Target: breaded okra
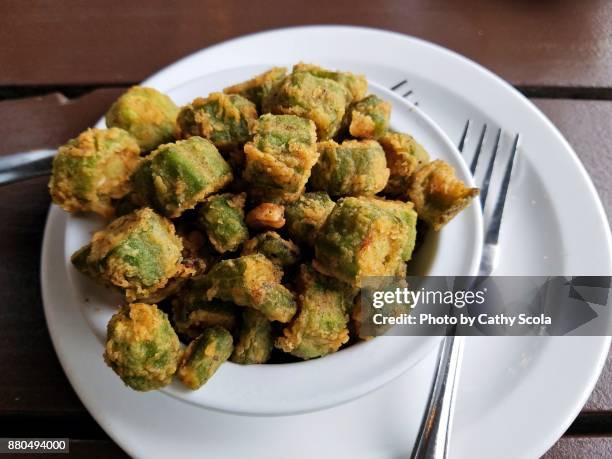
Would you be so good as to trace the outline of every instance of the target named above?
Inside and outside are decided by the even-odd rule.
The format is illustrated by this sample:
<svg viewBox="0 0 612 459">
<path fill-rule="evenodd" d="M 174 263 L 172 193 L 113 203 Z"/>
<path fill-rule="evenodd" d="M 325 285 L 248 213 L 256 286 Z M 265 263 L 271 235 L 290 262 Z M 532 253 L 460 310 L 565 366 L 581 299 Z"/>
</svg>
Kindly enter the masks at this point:
<svg viewBox="0 0 612 459">
<path fill-rule="evenodd" d="M 277 339 L 276 346 L 284 351 L 301 358 L 308 359 L 323 356 L 336 351 L 349 340 L 349 332 L 348 328 L 349 314 L 356 291 L 347 284 L 319 273 L 307 265 L 302 265 L 298 281 L 298 313 L 291 323 L 284 329 L 283 335 Z"/>
<path fill-rule="evenodd" d="M 170 221 L 158 215 L 149 208 L 144 208 L 113 220 L 106 228 L 94 233 L 91 242 L 76 252 L 72 257 L 72 262 L 79 271 L 102 283 L 116 287 L 123 292 L 128 301 L 159 298 L 159 293 L 167 290 L 170 283 L 192 275 L 196 270 L 182 264 L 182 239 L 176 235 L 174 227 Z"/>
<path fill-rule="evenodd" d="M 261 112 L 262 104 L 262 100 L 268 97 L 283 80 L 286 74 L 286 68 L 282 67 L 273 67 L 273 68 L 247 81 L 227 87 L 223 91 L 227 94 L 239 94 L 252 102 L 256 105 L 258 112 Z"/>
<path fill-rule="evenodd" d="M 296 201 L 290 204 L 285 207 L 285 216 L 287 220 L 285 227 L 292 238 L 302 244 L 313 245 L 316 237 L 336 204 L 330 198 L 328 194 L 324 191 L 316 191 L 305 193 Z"/>
<path fill-rule="evenodd" d="M 233 178 L 230 167 L 220 154 L 217 149 L 209 140 L 199 137 L 192 137 L 186 140 L 162 145 L 144 160 L 133 175 L 133 180 L 135 191 L 142 204 L 152 207 L 168 217 L 173 218 L 180 216 L 184 210 L 190 209 L 210 195 L 214 193 L 230 182 Z"/>
<path fill-rule="evenodd" d="M 358 101 L 364 98 L 367 92 L 367 88 L 368 86 L 366 78 L 362 75 L 356 75 L 349 72 L 333 71 L 312 64 L 298 63 L 293 68 L 293 72 L 305 72 L 319 77 L 333 80 L 339 83 L 347 89 L 350 95 L 351 101 Z"/>
<path fill-rule="evenodd" d="M 233 339 L 231 334 L 226 329 L 216 326 L 204 330 L 202 334 L 190 343 L 182 355 L 177 373 L 179 380 L 187 387 L 193 390 L 197 389 L 204 385 L 213 375 L 223 363 L 229 359 L 233 349 Z"/>
<path fill-rule="evenodd" d="M 250 126 L 254 123 L 258 116 L 255 104 L 240 95 L 235 94 L 213 93 L 206 98 L 197 98 L 192 103 L 181 108 L 177 121 L 179 131 L 177 137 L 182 138 L 188 138 L 194 136 L 200 136 L 208 139 L 218 148 L 222 150 L 231 150 L 242 146 L 250 137 Z"/>
<path fill-rule="evenodd" d="M 242 243 L 248 239 L 249 235 L 244 219 L 244 207 L 247 194 L 243 193 L 236 195 L 227 193 L 225 194 L 213 195 L 206 199 L 198 209 L 198 223 L 206 232 L 211 243 L 216 250 L 220 253 L 235 251 Z"/>
<path fill-rule="evenodd" d="M 367 276 L 395 276 L 404 269 L 405 262 L 410 259 L 415 244 L 417 215 L 411 203 L 363 197 L 350 197 L 340 200 L 328 218 L 315 242 L 315 259 L 312 265 L 319 271 L 360 288 L 363 278 Z"/>
<path fill-rule="evenodd" d="M 164 143 L 173 141 L 176 120 L 179 109 L 169 97 L 152 88 L 134 86 L 115 101 L 106 114 L 106 126 L 111 127 L 118 127 L 126 130 L 135 138 L 143 151 L 149 151 Z"/>
<path fill-rule="evenodd" d="M 259 364 L 267 362 L 270 357 L 274 344 L 274 338 L 272 332 L 272 324 L 263 314 L 253 309 L 245 308 L 242 315 L 242 322 L 233 353 L 230 359 L 233 362 L 241 364 Z"/>
<path fill-rule="evenodd" d="M 408 189 L 408 196 L 414 204 L 419 217 L 429 223 L 435 231 L 439 230 L 463 209 L 469 205 L 473 197 L 478 196 L 479 188 L 469 188 L 460 180 L 456 177 L 453 167 L 441 160 L 435 160 L 419 168 L 412 177 L 411 185 Z"/>
<path fill-rule="evenodd" d="M 379 98 L 375 95 L 370 95 L 352 105 L 349 109 L 349 119 L 348 126 L 350 135 L 354 137 L 366 139 L 377 139 L 383 136 L 387 132 L 391 110 L 391 104 Z"/>
<path fill-rule="evenodd" d="M 316 146 L 315 124 L 306 119 L 291 115 L 273 115 L 267 114 L 260 117 L 254 127 L 254 140 L 246 144 L 244 148 L 245 156 L 245 168 L 242 177 L 254 188 L 248 192 L 264 201 L 276 200 L 287 201 L 296 200 L 303 191 L 304 187 L 310 176 L 311 170 L 318 158 Z"/>
<path fill-rule="evenodd" d="M 53 202 L 69 212 L 94 212 L 106 217 L 114 216 L 113 199 L 119 199 L 128 194 L 131 188 L 130 176 L 140 162 L 140 150 L 134 138 L 125 131 L 118 128 L 106 129 L 89 129 L 59 148 L 58 152 L 53 161 L 52 175 L 48 186 Z"/>
<path fill-rule="evenodd" d="M 261 254 L 252 254 L 233 259 L 224 260 L 215 265 L 206 275 L 207 289 L 204 297 L 209 300 L 216 298 L 234 303 L 241 306 L 250 307 L 261 312 L 270 320 L 285 323 L 291 320 L 296 311 L 296 304 L 292 293 L 280 283 L 283 271 Z"/>
<path fill-rule="evenodd" d="M 389 132 L 377 140 L 384 149 L 388 166 L 390 170 L 390 177 L 384 192 L 391 195 L 400 196 L 406 196 L 410 184 L 413 176 L 417 169 L 429 161 L 429 156 L 426 150 L 410 135 L 396 132 Z"/>
<path fill-rule="evenodd" d="M 273 231 L 269 231 L 259 234 L 245 243 L 242 250 L 242 255 L 248 255 L 256 253 L 261 253 L 276 265 L 282 268 L 288 267 L 293 265 L 300 259 L 300 250 L 298 246 L 291 241 L 283 239 L 279 234 Z"/>
<path fill-rule="evenodd" d="M 160 388 L 169 384 L 177 368 L 180 354 L 180 345 L 177 335 L 171 326 L 166 314 L 154 305 L 139 303 L 134 303 L 122 307 L 118 312 L 113 315 L 107 326 L 107 337 L 105 346 L 104 359 L 107 364 L 122 380 L 126 385 L 135 390 L 146 391 Z"/>
<path fill-rule="evenodd" d="M 316 132 L 318 140 L 326 140 L 335 136 L 340 128 L 348 105 L 351 101 L 351 96 L 348 90 L 341 84 L 331 79 L 319 77 L 305 71 L 295 71 L 286 77 L 279 87 L 268 98 L 264 99 L 263 111 L 278 114 L 293 115 L 312 120 L 316 126 Z"/>
<path fill-rule="evenodd" d="M 378 142 L 371 140 L 346 140 L 341 145 L 332 140 L 319 143 L 317 147 L 320 154 L 319 159 L 312 171 L 312 175 L 309 183 L 313 189 L 326 191 L 332 196 L 348 196 L 373 195 L 383 190 L 387 183 L 390 172 L 387 166 L 384 151 Z"/>
</svg>

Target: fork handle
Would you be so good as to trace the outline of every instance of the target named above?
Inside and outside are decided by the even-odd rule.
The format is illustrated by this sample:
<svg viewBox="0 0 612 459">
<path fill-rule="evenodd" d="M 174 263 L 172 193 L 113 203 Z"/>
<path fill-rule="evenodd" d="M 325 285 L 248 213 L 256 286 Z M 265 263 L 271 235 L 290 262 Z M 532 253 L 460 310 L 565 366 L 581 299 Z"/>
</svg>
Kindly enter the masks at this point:
<svg viewBox="0 0 612 459">
<path fill-rule="evenodd" d="M 464 343 L 464 336 L 453 336 L 444 337 L 440 349 L 438 363 L 434 377 L 434 381 L 427 408 L 412 455 L 412 459 L 441 459 L 447 457 L 456 395 Z"/>
<path fill-rule="evenodd" d="M 21 153 L 0 156 L 0 186 L 24 180 L 31 178 L 50 174 L 52 169 L 52 160 L 57 150 L 43 149 Z"/>
</svg>

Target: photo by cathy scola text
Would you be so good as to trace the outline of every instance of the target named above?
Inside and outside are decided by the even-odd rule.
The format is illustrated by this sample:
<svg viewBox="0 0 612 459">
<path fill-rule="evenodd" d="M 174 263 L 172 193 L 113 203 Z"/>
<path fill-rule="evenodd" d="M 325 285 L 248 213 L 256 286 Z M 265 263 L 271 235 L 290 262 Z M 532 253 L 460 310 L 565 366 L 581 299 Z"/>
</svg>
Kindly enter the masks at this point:
<svg viewBox="0 0 612 459">
<path fill-rule="evenodd" d="M 609 295 L 611 280 L 609 276 L 573 277 L 551 276 L 494 276 L 484 278 L 462 277 L 374 277 L 366 279 L 359 300 L 361 326 L 358 332 L 362 338 L 383 335 L 487 335 L 491 336 L 552 335 L 608 336 L 612 334 L 612 325 Z"/>
</svg>

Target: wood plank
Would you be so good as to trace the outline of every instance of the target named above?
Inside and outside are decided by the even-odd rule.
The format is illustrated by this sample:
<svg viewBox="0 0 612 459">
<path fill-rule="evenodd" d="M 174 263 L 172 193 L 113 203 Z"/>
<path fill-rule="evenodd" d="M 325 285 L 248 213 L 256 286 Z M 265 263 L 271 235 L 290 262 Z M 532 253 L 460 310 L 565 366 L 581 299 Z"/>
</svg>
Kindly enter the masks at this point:
<svg viewBox="0 0 612 459">
<path fill-rule="evenodd" d="M 584 459 L 607 458 L 611 457 L 612 453 L 612 438 L 608 437 L 564 437 L 559 440 L 541 459 Z"/>
<path fill-rule="evenodd" d="M 0 3 L 0 85 L 128 83 L 142 80 L 153 72 L 185 55 L 215 43 L 241 35 L 273 28 L 310 24 L 353 24 L 387 29 L 423 38 L 453 49 L 481 63 L 515 84 L 535 86 L 549 85 L 564 86 L 612 87 L 612 3 L 606 0 L 538 2 L 510 2 L 471 0 L 459 2 L 448 0 L 389 0 L 382 2 L 343 0 L 332 2 L 321 0 L 277 0 L 244 2 L 239 0 L 192 0 L 177 2 L 154 0 L 145 5 L 117 0 L 97 0 L 85 3 L 75 0 L 56 2 L 45 0 L 28 2 L 10 0 Z"/>
</svg>

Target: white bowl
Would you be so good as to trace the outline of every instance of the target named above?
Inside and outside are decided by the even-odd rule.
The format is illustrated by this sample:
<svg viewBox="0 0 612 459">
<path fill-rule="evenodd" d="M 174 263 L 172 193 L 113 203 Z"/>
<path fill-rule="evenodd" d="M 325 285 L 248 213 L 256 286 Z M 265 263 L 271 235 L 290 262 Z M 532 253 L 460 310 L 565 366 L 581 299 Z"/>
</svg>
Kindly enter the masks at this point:
<svg viewBox="0 0 612 459">
<path fill-rule="evenodd" d="M 224 364 L 204 387 L 196 391 L 187 390 L 180 383 L 175 382 L 162 390 L 167 395 L 204 408 L 245 415 L 283 415 L 307 412 L 337 405 L 362 396 L 386 384 L 414 365 L 430 351 L 441 337 L 383 336 L 366 342 L 362 342 L 326 357 L 298 363 L 243 366 L 229 362 Z M 432 260 L 420 260 L 419 265 L 426 266 L 424 275 L 476 275 L 482 247 L 482 219 L 479 205 L 474 203 L 451 222 L 436 236 L 428 236 L 425 244 L 430 250 L 421 250 L 420 254 L 433 253 Z M 370 91 L 393 104 L 391 124 L 394 129 L 410 133 L 423 145 L 433 158 L 443 159 L 455 167 L 458 176 L 468 183 L 473 183 L 471 175 L 455 146 L 440 128 L 416 107 L 389 90 L 370 82 Z M 106 324 L 122 300 L 118 295 L 94 283 L 70 267 L 70 277 L 72 286 L 83 300 L 82 311 L 93 333 L 104 343 L 106 335 Z M 161 88 L 179 104 L 185 104 L 197 97 L 247 79 L 272 65 L 230 69 L 192 80 L 173 89 Z M 100 218 L 70 216 L 66 227 L 65 244 L 66 260 L 75 251 L 89 241 L 92 232 L 102 227 L 104 223 Z M 102 350 L 91 358 L 101 358 Z M 97 126 L 104 127 L 102 119 Z"/>
</svg>

